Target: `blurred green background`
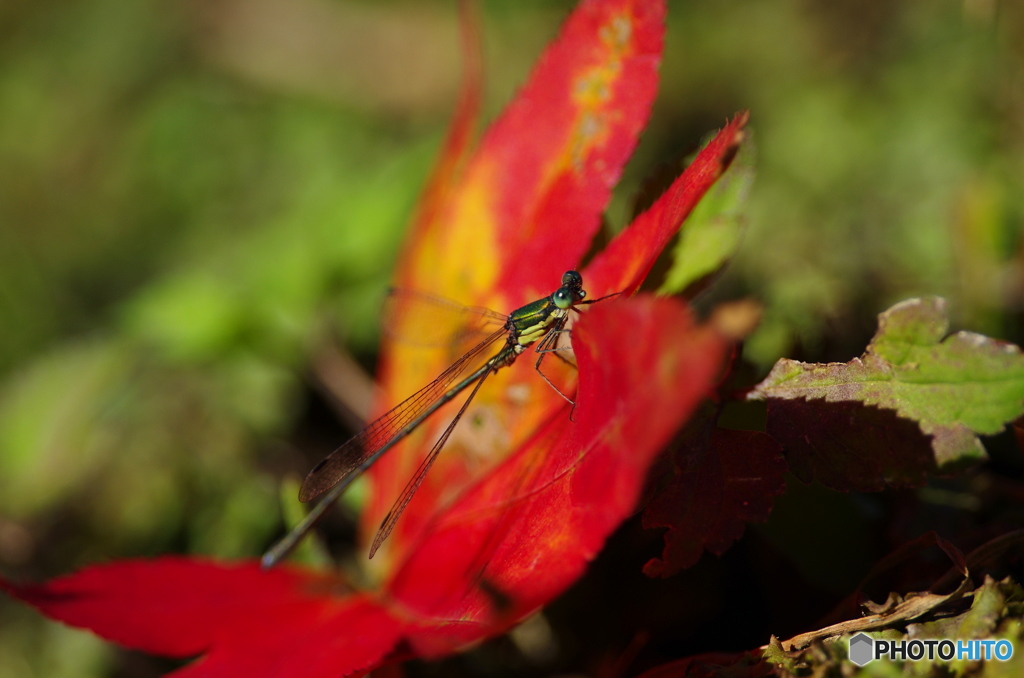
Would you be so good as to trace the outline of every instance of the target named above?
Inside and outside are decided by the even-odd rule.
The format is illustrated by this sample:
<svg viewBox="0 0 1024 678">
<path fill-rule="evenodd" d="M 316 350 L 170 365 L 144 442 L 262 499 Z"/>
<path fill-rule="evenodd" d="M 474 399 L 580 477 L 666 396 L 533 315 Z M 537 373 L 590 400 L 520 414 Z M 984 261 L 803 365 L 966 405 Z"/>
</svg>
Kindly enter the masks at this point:
<svg viewBox="0 0 1024 678">
<path fill-rule="evenodd" d="M 38 580 L 106 559 L 175 552 L 256 557 L 281 529 L 278 487 L 288 473 L 300 474 L 346 436 L 352 421 L 332 414 L 366 407 L 366 384 L 348 358 L 372 369 L 378 308 L 402 234 L 455 102 L 460 69 L 455 0 L 422 2 L 43 0 L 0 4 L 0 569 L 9 576 Z M 874 330 L 874 315 L 906 296 L 936 293 L 950 298 L 954 324 L 1020 343 L 1024 272 L 1020 238 L 1024 206 L 1024 5 L 1000 0 L 702 2 L 671 2 L 660 92 L 653 117 L 609 211 L 610 229 L 622 228 L 645 178 L 678 161 L 737 110 L 751 109 L 758 172 L 749 201 L 746 237 L 739 255 L 704 302 L 750 294 L 765 302 L 765 323 L 747 345 L 747 357 L 763 371 L 779 356 L 842 361 L 859 354 Z M 171 665 L 106 646 L 0 597 L 0 676 L 150 676 Z M 482 1 L 489 119 L 509 100 L 573 2 Z"/>
</svg>

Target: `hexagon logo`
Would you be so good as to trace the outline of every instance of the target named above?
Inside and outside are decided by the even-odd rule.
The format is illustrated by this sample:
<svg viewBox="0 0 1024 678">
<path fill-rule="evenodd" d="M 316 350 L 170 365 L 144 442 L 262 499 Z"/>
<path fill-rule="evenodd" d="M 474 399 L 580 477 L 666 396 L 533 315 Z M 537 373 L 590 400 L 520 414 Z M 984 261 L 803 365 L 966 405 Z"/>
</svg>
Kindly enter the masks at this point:
<svg viewBox="0 0 1024 678">
<path fill-rule="evenodd" d="M 862 667 L 873 660 L 873 647 L 874 643 L 873 639 L 866 634 L 862 632 L 850 638 L 849 644 L 849 658 L 855 664 Z"/>
</svg>

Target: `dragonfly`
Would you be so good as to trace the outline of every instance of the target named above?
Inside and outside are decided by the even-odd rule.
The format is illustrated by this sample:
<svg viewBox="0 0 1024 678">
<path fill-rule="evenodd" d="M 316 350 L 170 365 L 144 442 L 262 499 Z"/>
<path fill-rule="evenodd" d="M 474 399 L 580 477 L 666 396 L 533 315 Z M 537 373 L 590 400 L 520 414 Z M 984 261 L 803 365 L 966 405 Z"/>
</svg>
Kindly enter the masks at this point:
<svg viewBox="0 0 1024 678">
<path fill-rule="evenodd" d="M 537 357 L 535 368 L 548 384 L 570 403 L 575 404 L 551 382 L 540 368 L 546 354 L 564 350 L 558 345 L 559 337 L 570 331 L 565 327 L 575 307 L 594 303 L 602 299 L 587 300 L 581 274 L 571 269 L 563 274 L 560 286 L 551 294 L 524 305 L 506 316 L 486 309 L 476 309 L 490 319 L 501 322 L 501 326 L 477 343 L 430 383 L 372 422 L 318 463 L 303 480 L 299 495 L 300 502 L 308 502 L 321 497 L 306 517 L 264 555 L 261 562 L 264 568 L 271 567 L 287 556 L 351 483 L 390 449 L 413 432 L 441 407 L 469 389 L 469 394 L 454 417 L 434 444 L 385 517 L 374 538 L 369 553 L 371 559 L 392 531 L 458 423 L 489 376 L 514 363 L 518 357 L 532 347 Z M 500 347 L 480 365 L 479 362 L 496 344 Z"/>
</svg>

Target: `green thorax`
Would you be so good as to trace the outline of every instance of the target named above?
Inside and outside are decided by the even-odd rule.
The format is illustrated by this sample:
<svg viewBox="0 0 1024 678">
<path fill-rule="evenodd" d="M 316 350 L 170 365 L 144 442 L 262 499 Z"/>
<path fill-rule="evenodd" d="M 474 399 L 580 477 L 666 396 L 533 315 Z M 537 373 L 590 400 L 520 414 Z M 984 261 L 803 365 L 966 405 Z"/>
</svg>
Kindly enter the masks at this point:
<svg viewBox="0 0 1024 678">
<path fill-rule="evenodd" d="M 565 311 L 559 308 L 552 302 L 550 297 L 544 297 L 521 307 L 512 312 L 509 317 L 510 330 L 514 332 L 519 345 L 526 346 L 536 341 L 545 335 L 555 320 L 565 315 Z"/>
</svg>

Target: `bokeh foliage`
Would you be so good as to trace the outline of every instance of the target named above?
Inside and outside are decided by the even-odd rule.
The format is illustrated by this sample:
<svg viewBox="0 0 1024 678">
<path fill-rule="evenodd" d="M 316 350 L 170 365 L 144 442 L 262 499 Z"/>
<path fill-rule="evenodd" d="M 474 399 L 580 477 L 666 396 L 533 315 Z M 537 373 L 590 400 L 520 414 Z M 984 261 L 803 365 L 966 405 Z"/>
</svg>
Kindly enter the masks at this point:
<svg viewBox="0 0 1024 678">
<path fill-rule="evenodd" d="M 372 359 L 381 299 L 403 231 L 454 101 L 459 68 L 454 2 L 228 1 L 50 0 L 0 7 L 0 564 L 7 573 L 40 579 L 101 559 L 177 551 L 231 557 L 256 556 L 279 529 L 278 484 L 287 471 L 300 472 L 347 434 L 341 424 L 323 440 L 309 413 L 325 408 L 317 390 L 322 355 L 339 343 L 368 363 Z M 739 109 L 751 109 L 757 152 L 743 247 L 724 278 L 702 301 L 750 294 L 765 302 L 765 323 L 747 346 L 747 357 L 764 370 L 780 356 L 843 361 L 859 353 L 874 329 L 874 315 L 908 295 L 938 294 L 948 298 L 954 325 L 1022 343 L 1019 320 L 1024 290 L 1020 237 L 1024 206 L 1024 8 L 1000 0 L 671 2 L 662 87 L 651 124 L 608 212 L 611 229 L 624 223 L 646 178 L 687 155 L 701 137 Z M 82 633 L 66 631 L 0 598 L 0 663 L 11 676 L 150 675 Z M 490 115 L 501 109 L 571 3 L 482 1 Z"/>
</svg>

